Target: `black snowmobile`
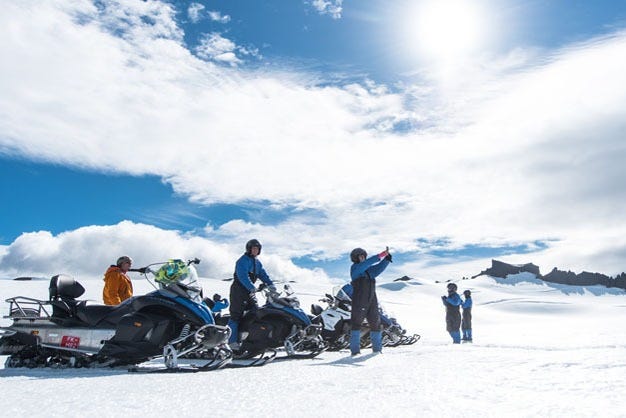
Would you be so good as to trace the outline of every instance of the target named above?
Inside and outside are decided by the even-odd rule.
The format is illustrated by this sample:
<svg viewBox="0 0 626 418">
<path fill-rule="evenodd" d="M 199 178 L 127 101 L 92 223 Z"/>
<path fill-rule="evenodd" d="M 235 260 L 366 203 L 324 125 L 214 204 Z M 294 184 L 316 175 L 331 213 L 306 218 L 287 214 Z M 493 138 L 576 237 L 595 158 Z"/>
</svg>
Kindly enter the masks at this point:
<svg viewBox="0 0 626 418">
<path fill-rule="evenodd" d="M 267 302 L 257 310 L 246 312 L 239 326 L 239 335 L 240 347 L 234 351 L 234 359 L 249 359 L 253 362 L 260 361 L 263 365 L 269 357 L 271 362 L 278 351 L 286 354 L 278 358 L 312 358 L 326 350 L 327 345 L 320 335 L 321 325 L 311 323 L 310 317 L 302 310 L 298 299 L 289 285 L 284 285 L 284 294 L 269 290 L 265 285 L 261 285 L 258 291 L 263 293 Z M 216 315 L 216 322 L 223 325 L 227 325 L 229 320 L 229 314 Z"/>
<path fill-rule="evenodd" d="M 322 337 L 329 343 L 329 350 L 341 350 L 349 347 L 351 326 L 350 322 L 351 316 L 351 287 L 334 288 L 334 296 L 328 293 L 319 301 L 327 303 L 327 307 L 323 309 L 320 305 L 315 304 L 311 305 L 311 312 L 314 316 L 312 322 L 322 325 Z M 396 319 L 387 314 L 380 303 L 379 310 L 383 346 L 394 347 L 401 345 L 412 345 L 420 339 L 420 334 L 408 335 L 405 329 L 400 326 Z M 361 326 L 361 348 L 371 347 L 370 330 L 369 326 L 365 320 Z"/>
<path fill-rule="evenodd" d="M 8 317 L 14 322 L 8 327 L 0 328 L 0 354 L 9 355 L 4 367 L 106 367 L 136 365 L 151 359 L 163 357 L 166 370 L 173 371 L 182 370 L 178 363 L 178 358 L 195 351 L 210 353 L 208 360 L 190 369 L 195 371 L 220 369 L 231 361 L 232 353 L 227 344 L 230 333 L 230 328 L 215 324 L 212 312 L 202 301 L 202 290 L 197 280 L 197 274 L 193 264 L 199 263 L 198 258 L 187 262 L 176 260 L 153 264 L 139 270 L 159 284 L 159 288 L 145 295 L 132 297 L 115 306 L 93 304 L 85 300 L 77 300 L 84 292 L 83 286 L 68 275 L 57 275 L 51 278 L 49 289 L 49 300 L 41 300 L 20 296 L 6 299 L 10 305 Z"/>
</svg>

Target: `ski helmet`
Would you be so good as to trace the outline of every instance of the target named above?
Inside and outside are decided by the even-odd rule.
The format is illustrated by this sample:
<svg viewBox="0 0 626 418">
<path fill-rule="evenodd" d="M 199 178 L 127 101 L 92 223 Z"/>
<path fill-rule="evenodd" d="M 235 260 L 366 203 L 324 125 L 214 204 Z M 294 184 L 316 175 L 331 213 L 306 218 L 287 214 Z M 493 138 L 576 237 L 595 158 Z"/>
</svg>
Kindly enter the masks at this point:
<svg viewBox="0 0 626 418">
<path fill-rule="evenodd" d="M 179 280 L 183 278 L 189 273 L 189 269 L 187 265 L 183 260 L 177 259 L 170 260 L 162 265 L 156 273 L 154 280 L 164 285 L 167 285 L 178 282 Z"/>
<path fill-rule="evenodd" d="M 260 255 L 262 247 L 261 243 L 256 239 L 252 239 L 247 242 L 245 247 L 246 249 L 246 254 L 249 255 L 251 254 L 251 250 L 253 247 L 257 247 L 259 250 L 258 254 Z"/>
<path fill-rule="evenodd" d="M 367 254 L 365 250 L 361 248 L 356 248 L 352 250 L 350 254 L 350 258 L 353 263 L 359 263 L 360 261 L 359 257 L 362 255 L 366 258 L 367 258 Z"/>
<path fill-rule="evenodd" d="M 463 296 L 470 297 L 471 295 L 471 291 L 469 290 L 464 290 L 463 294 L 465 295 Z"/>
<path fill-rule="evenodd" d="M 123 263 L 129 262 L 128 263 L 132 264 L 132 259 L 128 256 L 125 255 L 120 257 L 117 260 L 116 264 L 119 268 Z"/>
<path fill-rule="evenodd" d="M 454 283 L 449 283 L 447 286 L 448 291 L 457 291 L 457 287 L 458 288 L 456 284 Z"/>
</svg>

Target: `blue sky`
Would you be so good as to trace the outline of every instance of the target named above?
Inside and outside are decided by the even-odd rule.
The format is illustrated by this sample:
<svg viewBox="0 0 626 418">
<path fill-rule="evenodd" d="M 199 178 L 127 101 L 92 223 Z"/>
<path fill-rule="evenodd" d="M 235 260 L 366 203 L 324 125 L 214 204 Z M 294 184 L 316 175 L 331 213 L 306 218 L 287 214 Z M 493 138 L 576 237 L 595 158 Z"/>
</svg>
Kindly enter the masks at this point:
<svg viewBox="0 0 626 418">
<path fill-rule="evenodd" d="M 547 271 L 555 266 L 615 273 L 624 270 L 626 225 L 619 209 L 625 202 L 624 133 L 626 64 L 620 58 L 626 51 L 626 1 L 378 1 L 199 1 L 194 2 L 82 1 L 69 5 L 14 1 L 0 19 L 0 55 L 0 190 L 5 198 L 0 210 L 0 264 L 5 275 L 29 272 L 45 274 L 89 256 L 96 259 L 77 272 L 94 276 L 119 253 L 131 253 L 141 264 L 159 257 L 202 255 L 217 259 L 204 274 L 224 276 L 247 239 L 255 237 L 266 243 L 264 257 L 278 277 L 327 275 L 339 277 L 347 267 L 345 255 L 354 245 L 374 250 L 389 245 L 397 256 L 392 275 L 465 275 L 482 270 L 490 257 L 504 257 L 517 263 L 534 261 Z"/>
</svg>

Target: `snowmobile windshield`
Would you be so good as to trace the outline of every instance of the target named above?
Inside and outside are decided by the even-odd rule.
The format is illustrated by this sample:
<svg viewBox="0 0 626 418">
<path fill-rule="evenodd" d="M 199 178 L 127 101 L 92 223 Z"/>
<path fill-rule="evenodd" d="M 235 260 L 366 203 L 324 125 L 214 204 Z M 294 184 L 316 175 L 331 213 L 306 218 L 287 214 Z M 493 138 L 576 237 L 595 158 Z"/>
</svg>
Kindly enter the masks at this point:
<svg viewBox="0 0 626 418">
<path fill-rule="evenodd" d="M 195 302 L 200 303 L 202 302 L 202 287 L 199 282 L 197 272 L 194 266 L 190 265 L 188 268 L 188 272 L 180 278 L 177 284 L 188 294 L 189 298 Z"/>
<path fill-rule="evenodd" d="M 181 260 L 171 260 L 162 264 L 158 271 L 150 270 L 154 275 L 156 281 L 162 289 L 166 288 L 187 297 L 195 302 L 202 303 L 202 288 L 198 281 L 197 271 L 193 265 L 189 265 Z"/>
<path fill-rule="evenodd" d="M 350 302 L 351 300 L 351 296 L 345 292 L 345 286 L 337 286 L 333 288 L 333 293 L 338 300 Z"/>
</svg>

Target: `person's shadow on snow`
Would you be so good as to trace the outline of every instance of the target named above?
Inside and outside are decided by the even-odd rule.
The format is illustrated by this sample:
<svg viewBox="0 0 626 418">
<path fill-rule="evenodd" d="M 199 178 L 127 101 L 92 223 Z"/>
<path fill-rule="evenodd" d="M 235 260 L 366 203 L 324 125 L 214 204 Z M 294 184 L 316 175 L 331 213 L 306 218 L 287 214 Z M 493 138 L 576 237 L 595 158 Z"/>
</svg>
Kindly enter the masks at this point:
<svg viewBox="0 0 626 418">
<path fill-rule="evenodd" d="M 372 353 L 367 354 L 363 354 L 354 356 L 349 356 L 343 357 L 332 362 L 328 363 L 328 365 L 339 366 L 363 366 L 361 363 L 373 357 L 377 356 L 382 354 Z"/>
</svg>

